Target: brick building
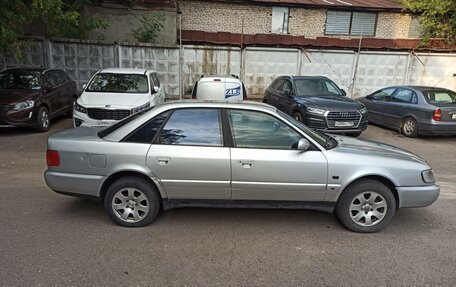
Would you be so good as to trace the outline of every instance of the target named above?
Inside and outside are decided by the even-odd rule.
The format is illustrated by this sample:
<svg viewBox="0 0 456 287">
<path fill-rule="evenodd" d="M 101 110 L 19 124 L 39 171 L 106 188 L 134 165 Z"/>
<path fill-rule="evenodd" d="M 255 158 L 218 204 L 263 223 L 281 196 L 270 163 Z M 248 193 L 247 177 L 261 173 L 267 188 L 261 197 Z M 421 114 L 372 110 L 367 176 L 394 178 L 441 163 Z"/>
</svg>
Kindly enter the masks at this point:
<svg viewBox="0 0 456 287">
<path fill-rule="evenodd" d="M 365 43 L 376 48 L 408 48 L 415 47 L 418 42 L 419 34 L 419 20 L 413 15 L 404 13 L 400 4 L 389 0 L 372 0 L 368 1 L 356 0 L 238 0 L 234 1 L 220 0 L 205 1 L 189 0 L 179 0 L 179 8 L 182 13 L 182 20 L 183 40 L 188 43 L 197 42 L 206 42 L 220 44 L 251 44 L 265 45 L 269 43 L 288 46 L 295 45 L 355 47 L 360 36 L 372 40 Z"/>
</svg>

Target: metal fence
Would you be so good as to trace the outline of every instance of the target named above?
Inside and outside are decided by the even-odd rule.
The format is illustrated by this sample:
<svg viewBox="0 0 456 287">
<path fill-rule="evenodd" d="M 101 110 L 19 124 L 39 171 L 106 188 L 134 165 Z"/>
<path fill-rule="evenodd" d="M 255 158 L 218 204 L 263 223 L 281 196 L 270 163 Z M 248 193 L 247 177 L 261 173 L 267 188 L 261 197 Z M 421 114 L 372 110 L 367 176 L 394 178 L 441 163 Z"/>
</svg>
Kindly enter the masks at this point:
<svg viewBox="0 0 456 287">
<path fill-rule="evenodd" d="M 18 59 L 13 57 L 0 59 L 0 67 L 29 66 L 44 66 L 52 68 L 63 68 L 77 83 L 80 89 L 98 69 L 113 67 L 130 67 L 156 69 L 164 86 L 167 97 L 174 98 L 190 92 L 195 81 L 203 74 L 215 74 L 222 75 L 233 74 L 240 75 L 250 95 L 261 95 L 276 76 L 285 74 L 302 75 L 325 75 L 347 90 L 351 97 L 362 96 L 389 85 L 420 85 L 439 86 L 456 90 L 456 54 L 415 53 L 411 52 L 356 52 L 343 50 L 263 48 L 248 47 L 242 50 L 234 47 L 202 46 L 184 45 L 181 50 L 177 47 L 159 47 L 148 45 L 122 44 L 111 44 L 82 41 L 52 40 L 35 40 L 24 52 L 24 58 Z"/>
</svg>

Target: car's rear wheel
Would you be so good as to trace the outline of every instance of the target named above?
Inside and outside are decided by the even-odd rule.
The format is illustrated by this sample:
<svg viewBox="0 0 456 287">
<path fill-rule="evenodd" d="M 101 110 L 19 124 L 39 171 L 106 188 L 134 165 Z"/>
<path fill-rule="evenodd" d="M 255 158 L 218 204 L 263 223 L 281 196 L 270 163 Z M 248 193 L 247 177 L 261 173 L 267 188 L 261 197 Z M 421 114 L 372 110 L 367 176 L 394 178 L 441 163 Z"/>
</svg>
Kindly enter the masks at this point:
<svg viewBox="0 0 456 287">
<path fill-rule="evenodd" d="M 418 126 L 416 120 L 410 117 L 404 119 L 401 125 L 401 132 L 404 136 L 409 137 L 417 137 L 418 135 Z"/>
<path fill-rule="evenodd" d="M 302 123 L 303 123 L 304 119 L 302 114 L 299 111 L 295 111 L 292 116 L 293 116 L 293 118 Z"/>
<path fill-rule="evenodd" d="M 160 209 L 160 201 L 158 193 L 154 187 L 149 183 L 141 178 L 137 177 L 125 177 L 114 182 L 108 189 L 104 201 L 105 208 L 110 218 L 118 225 L 129 227 L 139 227 L 148 225 L 158 216 Z"/>
<path fill-rule="evenodd" d="M 41 106 L 38 110 L 38 112 L 36 118 L 36 131 L 41 132 L 45 132 L 49 130 L 50 126 L 50 116 L 49 112 L 47 108 L 43 106 Z"/>
<path fill-rule="evenodd" d="M 374 180 L 367 179 L 360 180 L 348 186 L 342 193 L 336 205 L 336 214 L 341 223 L 348 229 L 356 232 L 365 233 L 370 233 L 379 231 L 386 227 L 393 217 L 396 210 L 396 200 L 391 190 L 381 182 Z"/>
</svg>

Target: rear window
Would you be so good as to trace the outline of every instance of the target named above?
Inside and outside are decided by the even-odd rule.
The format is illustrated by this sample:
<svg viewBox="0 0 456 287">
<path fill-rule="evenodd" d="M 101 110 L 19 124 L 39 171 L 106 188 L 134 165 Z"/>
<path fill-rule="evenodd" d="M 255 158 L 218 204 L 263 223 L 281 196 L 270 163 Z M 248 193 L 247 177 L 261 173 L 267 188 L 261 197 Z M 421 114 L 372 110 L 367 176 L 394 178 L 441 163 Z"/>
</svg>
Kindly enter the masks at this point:
<svg viewBox="0 0 456 287">
<path fill-rule="evenodd" d="M 428 103 L 432 104 L 449 103 L 456 103 L 456 93 L 452 91 L 448 90 L 423 90 L 422 92 L 426 99 Z"/>
</svg>

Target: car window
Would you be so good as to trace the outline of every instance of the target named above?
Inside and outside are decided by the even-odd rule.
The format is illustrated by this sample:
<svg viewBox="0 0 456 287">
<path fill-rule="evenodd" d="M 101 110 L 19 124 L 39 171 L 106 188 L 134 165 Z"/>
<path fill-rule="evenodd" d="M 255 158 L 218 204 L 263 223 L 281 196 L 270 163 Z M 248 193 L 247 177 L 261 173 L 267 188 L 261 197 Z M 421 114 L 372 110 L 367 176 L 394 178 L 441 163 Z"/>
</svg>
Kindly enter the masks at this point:
<svg viewBox="0 0 456 287">
<path fill-rule="evenodd" d="M 92 79 L 88 85 L 85 91 L 92 92 L 119 93 L 148 93 L 149 89 L 146 76 L 141 74 L 127 74 L 105 73 L 97 73 Z"/>
<path fill-rule="evenodd" d="M 284 83 L 281 88 L 281 91 L 286 94 L 291 95 L 293 90 L 292 83 L 288 80 L 284 80 Z"/>
<path fill-rule="evenodd" d="M 371 98 L 375 100 L 382 101 L 389 101 L 390 98 L 392 93 L 395 91 L 395 88 L 387 88 L 389 89 L 384 89 L 377 92 L 371 95 Z"/>
<path fill-rule="evenodd" d="M 281 149 L 288 150 L 297 149 L 297 142 L 301 139 L 301 135 L 280 120 L 270 115 L 263 113 L 254 111 L 234 110 L 229 110 L 228 114 L 233 137 L 234 145 L 239 148 Z"/>
<path fill-rule="evenodd" d="M 29 90 L 39 90 L 41 87 L 41 73 L 37 71 L 9 71 L 7 70 L 0 73 L 0 89 L 13 89 L 24 90 L 22 89 Z"/>
<path fill-rule="evenodd" d="M 331 93 L 333 93 L 339 95 L 340 93 L 340 91 L 336 88 L 334 83 L 327 81 L 325 81 L 325 86 L 327 91 Z"/>
<path fill-rule="evenodd" d="M 219 146 L 223 146 L 220 113 L 219 109 L 207 109 L 202 108 L 198 109 L 181 109 L 174 111 L 165 125 L 162 130 L 159 137 L 158 142 L 162 144 L 177 145 Z"/>
<path fill-rule="evenodd" d="M 456 103 L 456 93 L 452 91 L 446 90 L 432 90 L 426 91 L 427 90 L 423 91 L 422 92 L 428 102 L 432 104 L 443 103 Z"/>
<path fill-rule="evenodd" d="M 157 74 L 155 73 L 153 73 L 151 74 L 154 80 L 154 82 L 155 86 L 160 87 L 160 82 Z"/>
<path fill-rule="evenodd" d="M 408 89 L 398 89 L 398 90 L 393 96 L 391 100 L 392 102 L 405 103 L 412 103 L 413 97 L 414 92 Z"/>
<path fill-rule="evenodd" d="M 53 73 L 47 73 L 44 77 L 44 86 L 47 88 L 53 88 L 57 86 L 57 81 L 56 77 L 53 77 Z"/>
<path fill-rule="evenodd" d="M 123 140 L 125 142 L 142 143 L 151 144 L 156 134 L 160 129 L 162 125 L 167 118 L 170 112 L 165 112 L 155 117 L 140 128 L 128 136 Z"/>
<path fill-rule="evenodd" d="M 55 86 L 57 87 L 63 84 L 65 81 L 64 77 L 62 76 L 60 72 L 56 71 L 55 71 L 51 73 L 51 78 Z"/>
<path fill-rule="evenodd" d="M 284 82 L 282 79 L 276 79 L 271 85 L 272 88 L 276 90 L 281 90 L 281 88 Z"/>
<path fill-rule="evenodd" d="M 63 71 L 59 71 L 60 76 L 64 79 L 64 82 L 71 80 L 70 79 L 68 75 Z"/>
</svg>

